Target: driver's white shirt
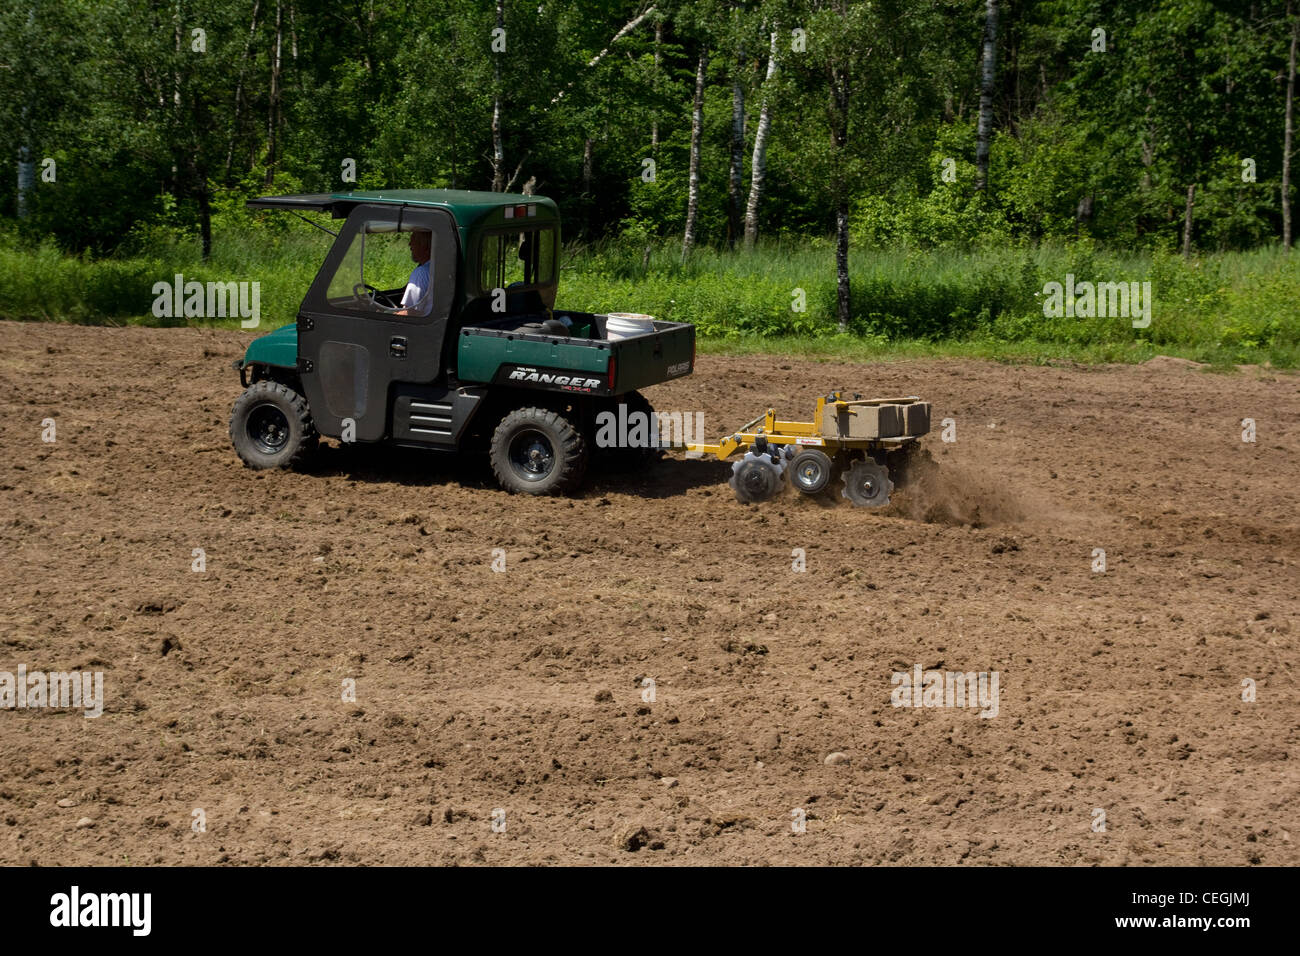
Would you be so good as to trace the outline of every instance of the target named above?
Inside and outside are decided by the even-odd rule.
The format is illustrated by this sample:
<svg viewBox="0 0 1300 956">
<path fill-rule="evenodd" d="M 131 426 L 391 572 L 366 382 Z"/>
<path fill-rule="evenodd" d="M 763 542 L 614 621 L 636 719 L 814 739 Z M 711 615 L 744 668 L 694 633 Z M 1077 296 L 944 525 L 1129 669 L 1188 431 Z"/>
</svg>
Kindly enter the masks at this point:
<svg viewBox="0 0 1300 956">
<path fill-rule="evenodd" d="M 413 268 L 401 301 L 401 307 L 405 309 L 412 309 L 419 314 L 427 314 L 431 303 L 428 297 L 430 286 L 430 260 Z"/>
</svg>

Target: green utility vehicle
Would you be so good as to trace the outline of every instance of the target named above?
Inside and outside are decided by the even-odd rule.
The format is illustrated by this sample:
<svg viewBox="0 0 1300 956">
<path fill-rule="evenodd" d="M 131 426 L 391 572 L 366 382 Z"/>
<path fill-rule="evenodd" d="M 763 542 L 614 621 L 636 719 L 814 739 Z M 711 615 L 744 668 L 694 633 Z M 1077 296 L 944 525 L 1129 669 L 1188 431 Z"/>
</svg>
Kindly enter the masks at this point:
<svg viewBox="0 0 1300 956">
<path fill-rule="evenodd" d="M 358 444 L 385 442 L 432 449 L 486 451 L 498 480 L 508 491 L 532 494 L 564 493 L 580 485 L 593 449 L 597 414 L 620 405 L 648 414 L 649 405 L 637 390 L 693 372 L 696 334 L 693 325 L 642 318 L 632 326 L 604 315 L 555 309 L 560 251 L 560 222 L 555 202 L 538 196 L 448 190 L 389 190 L 271 197 L 248 201 L 251 208 L 323 213 L 345 221 L 299 309 L 297 320 L 253 341 L 235 365 L 246 391 L 234 404 L 230 429 L 236 451 L 249 468 L 298 466 L 324 436 Z"/>
</svg>

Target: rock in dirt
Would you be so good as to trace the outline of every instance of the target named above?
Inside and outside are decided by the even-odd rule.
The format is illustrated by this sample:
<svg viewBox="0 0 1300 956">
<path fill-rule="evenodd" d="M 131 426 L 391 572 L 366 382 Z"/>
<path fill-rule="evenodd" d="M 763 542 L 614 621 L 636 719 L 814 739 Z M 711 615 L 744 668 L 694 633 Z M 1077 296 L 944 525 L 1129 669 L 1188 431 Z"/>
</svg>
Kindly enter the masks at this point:
<svg viewBox="0 0 1300 956">
<path fill-rule="evenodd" d="M 837 751 L 830 754 L 824 759 L 824 765 L 831 766 L 845 765 L 850 763 L 850 757 L 845 753 Z"/>
<path fill-rule="evenodd" d="M 92 827 L 95 825 L 94 820 L 88 817 L 82 817 L 76 822 L 75 827 L 81 829 Z"/>
<path fill-rule="evenodd" d="M 651 842 L 651 837 L 645 826 L 633 825 L 620 829 L 616 834 L 614 844 L 616 848 L 630 852 L 636 852 Z"/>
</svg>

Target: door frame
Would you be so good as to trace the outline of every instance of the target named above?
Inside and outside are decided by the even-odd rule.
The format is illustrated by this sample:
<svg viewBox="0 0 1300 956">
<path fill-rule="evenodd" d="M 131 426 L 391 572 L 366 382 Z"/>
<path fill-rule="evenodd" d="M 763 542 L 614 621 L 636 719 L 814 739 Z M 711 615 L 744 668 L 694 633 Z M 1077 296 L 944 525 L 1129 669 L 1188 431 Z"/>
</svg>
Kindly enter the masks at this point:
<svg viewBox="0 0 1300 956">
<path fill-rule="evenodd" d="M 343 437 L 345 420 L 352 419 L 352 439 L 358 442 L 378 442 L 391 434 L 391 384 L 396 381 L 431 384 L 444 375 L 443 356 L 448 319 L 455 299 L 460 251 L 455 220 L 449 212 L 437 207 L 366 203 L 352 209 L 302 303 L 298 318 L 298 369 L 317 430 L 326 437 Z M 372 222 L 395 223 L 399 233 L 414 227 L 431 231 L 431 310 L 426 316 L 400 316 L 372 310 L 358 300 L 330 302 L 327 292 L 331 283 L 364 227 Z"/>
</svg>

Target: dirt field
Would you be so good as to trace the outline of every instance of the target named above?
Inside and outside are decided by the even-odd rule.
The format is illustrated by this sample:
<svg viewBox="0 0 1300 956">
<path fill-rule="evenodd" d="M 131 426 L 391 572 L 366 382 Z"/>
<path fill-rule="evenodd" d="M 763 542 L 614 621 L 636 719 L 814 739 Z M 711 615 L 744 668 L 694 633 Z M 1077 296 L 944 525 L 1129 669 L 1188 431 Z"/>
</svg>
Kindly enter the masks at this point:
<svg viewBox="0 0 1300 956">
<path fill-rule="evenodd" d="M 240 386 L 229 366 L 252 336 L 225 331 L 115 329 L 0 323 L 4 457 L 0 464 L 0 669 L 103 671 L 106 703 L 98 719 L 68 709 L 0 709 L 0 863 L 735 864 L 1300 864 L 1297 562 L 1300 558 L 1300 380 L 1255 370 L 1225 377 L 1165 359 L 1132 368 L 1013 367 L 956 361 L 860 366 L 702 356 L 694 376 L 647 393 L 661 410 L 704 411 L 708 432 L 722 433 L 771 405 L 800 418 L 827 388 L 924 395 L 934 402 L 936 476 L 881 512 L 790 496 L 759 506 L 737 505 L 725 483 L 729 466 L 674 457 L 635 477 L 599 476 L 579 499 L 522 499 L 497 491 L 485 467 L 414 451 L 365 456 L 326 447 L 309 474 L 246 471 L 230 448 L 226 422 Z M 924 669 L 999 673 L 998 709 L 892 707 L 892 674 Z M 940 442 L 940 418 L 956 420 L 956 443 Z M 1257 443 L 1240 440 L 1245 417 L 1257 420 Z M 506 572 L 492 572 L 492 548 L 506 550 Z M 41 441 L 44 418 L 56 419 L 56 443 Z M 793 548 L 806 550 L 807 572 L 792 571 Z M 1094 549 L 1105 549 L 1106 572 L 1093 573 Z M 1242 701 L 1245 678 L 1256 682 L 1257 701 Z"/>
</svg>

